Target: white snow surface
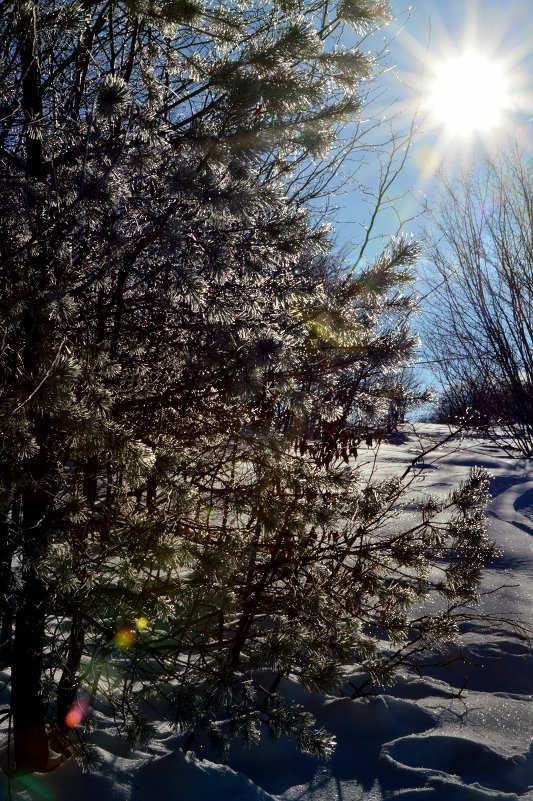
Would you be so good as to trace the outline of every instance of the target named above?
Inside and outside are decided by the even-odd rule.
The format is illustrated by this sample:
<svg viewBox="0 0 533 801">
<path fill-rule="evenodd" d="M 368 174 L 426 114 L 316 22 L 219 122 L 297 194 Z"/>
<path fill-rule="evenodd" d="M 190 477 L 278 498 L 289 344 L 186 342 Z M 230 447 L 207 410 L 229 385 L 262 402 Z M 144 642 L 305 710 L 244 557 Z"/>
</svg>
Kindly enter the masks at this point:
<svg viewBox="0 0 533 801">
<path fill-rule="evenodd" d="M 184 756 L 179 747 L 180 740 L 170 728 L 161 727 L 155 741 L 143 750 L 129 752 L 115 734 L 112 722 L 101 718 L 92 737 L 101 763 L 95 772 L 83 773 L 73 760 L 48 773 L 13 780 L 9 789 L 5 777 L 0 777 L 0 801 L 154 801 L 380 801 L 391 798 L 401 801 L 533 801 L 533 643 L 498 624 L 483 629 L 474 623 L 458 641 L 449 644 L 435 660 L 450 663 L 423 671 L 422 675 L 404 673 L 382 696 L 363 699 L 325 698 L 305 692 L 297 683 L 286 680 L 282 692 L 300 702 L 337 738 L 337 748 L 328 763 L 300 754 L 290 742 L 261 742 L 250 750 L 233 744 L 226 764 L 217 764 L 212 757 Z M 423 461 L 424 489 L 443 493 L 454 487 L 473 465 L 485 465 L 492 475 L 489 532 L 503 553 L 484 573 L 482 611 L 498 616 L 517 616 L 529 623 L 533 603 L 533 460 L 513 459 L 488 440 L 470 434 L 458 449 L 457 442 L 445 446 L 445 455 L 433 453 Z M 379 463 L 387 473 L 398 471 L 420 450 L 420 443 L 435 441 L 447 433 L 446 426 L 416 424 L 416 430 L 407 431 L 382 446 Z"/>
</svg>

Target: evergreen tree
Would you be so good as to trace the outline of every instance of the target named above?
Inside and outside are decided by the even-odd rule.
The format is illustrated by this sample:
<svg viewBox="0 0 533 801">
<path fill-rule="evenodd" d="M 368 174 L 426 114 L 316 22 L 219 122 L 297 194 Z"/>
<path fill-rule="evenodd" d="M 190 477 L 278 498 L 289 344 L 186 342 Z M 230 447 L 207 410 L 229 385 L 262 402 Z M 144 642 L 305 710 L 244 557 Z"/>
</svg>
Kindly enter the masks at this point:
<svg viewBox="0 0 533 801">
<path fill-rule="evenodd" d="M 411 303 L 396 296 L 394 287 L 407 281 L 413 251 L 400 242 L 369 273 L 347 280 L 328 259 L 327 235 L 312 223 L 300 199 L 290 203 L 282 180 L 310 185 L 305 158 L 325 146 L 339 124 L 358 109 L 355 92 L 372 65 L 356 48 L 345 49 L 336 34 L 345 22 L 361 34 L 388 19 L 388 5 L 377 0 L 330 4 L 150 2 L 27 2 L 2 4 L 0 203 L 1 348 L 0 353 L 2 658 L 11 665 L 11 707 L 17 772 L 49 767 L 49 742 L 68 756 L 73 748 L 70 711 L 80 688 L 108 702 L 123 732 L 133 740 L 147 731 L 142 705 L 150 702 L 187 731 L 186 749 L 202 729 L 222 740 L 234 734 L 253 739 L 261 728 L 295 737 L 301 748 L 321 752 L 329 738 L 276 692 L 283 675 L 296 674 L 305 686 L 326 690 L 340 686 L 343 661 L 358 658 L 374 677 L 384 676 L 413 642 L 412 600 L 434 591 L 449 600 L 438 615 L 416 622 L 416 640 L 450 633 L 455 604 L 473 597 L 481 565 L 492 553 L 481 519 L 484 480 L 478 475 L 449 502 L 458 511 L 447 528 L 441 520 L 442 505 L 424 501 L 419 522 L 401 533 L 384 522 L 397 516 L 410 476 L 378 482 L 366 479 L 336 458 L 383 424 L 384 371 L 408 360 L 414 343 L 406 328 Z M 428 569 L 440 564 L 444 578 L 434 585 Z M 260 668 L 277 671 L 266 687 Z M 391 654 L 388 642 L 404 644 Z"/>
</svg>

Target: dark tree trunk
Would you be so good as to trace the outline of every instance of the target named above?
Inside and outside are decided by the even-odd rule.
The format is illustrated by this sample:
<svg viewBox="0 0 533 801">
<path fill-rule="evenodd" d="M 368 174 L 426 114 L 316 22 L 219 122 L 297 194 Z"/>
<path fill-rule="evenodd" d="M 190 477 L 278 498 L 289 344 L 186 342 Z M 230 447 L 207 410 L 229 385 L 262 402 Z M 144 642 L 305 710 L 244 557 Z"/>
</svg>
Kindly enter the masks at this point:
<svg viewBox="0 0 533 801">
<path fill-rule="evenodd" d="M 41 685 L 43 661 L 45 610 L 45 588 L 37 570 L 35 555 L 27 553 L 29 549 L 25 547 L 24 585 L 18 596 L 12 664 L 11 701 L 15 754 L 15 769 L 17 774 L 34 771 L 43 771 L 47 769 L 48 761 L 48 743 L 45 722 L 45 712 Z"/>
<path fill-rule="evenodd" d="M 21 585 L 15 594 L 15 629 L 13 643 L 11 687 L 11 702 L 15 755 L 15 772 L 20 773 L 46 770 L 48 763 L 48 743 L 44 702 L 42 692 L 42 676 L 44 663 L 45 623 L 48 589 L 42 572 L 50 531 L 50 515 L 54 494 L 53 462 L 50 455 L 52 422 L 41 414 L 37 414 L 32 422 L 32 429 L 38 449 L 35 455 L 23 461 L 23 469 L 27 484 L 22 494 L 20 507 L 21 569 Z M 26 374 L 33 377 L 38 376 L 38 331 L 34 317 L 29 313 L 25 321 L 26 337 L 23 359 Z"/>
<path fill-rule="evenodd" d="M 45 710 L 42 692 L 42 677 L 44 656 L 47 589 L 41 571 L 42 561 L 47 549 L 50 496 L 49 456 L 47 446 L 47 427 L 45 421 L 41 420 L 35 427 L 36 440 L 42 444 L 36 455 L 26 461 L 27 476 L 33 480 L 23 493 L 21 506 L 22 566 L 22 584 L 16 595 L 15 632 L 13 643 L 11 691 L 11 706 L 15 752 L 15 769 L 17 773 L 46 770 L 48 761 L 48 744 L 45 720 Z"/>
<path fill-rule="evenodd" d="M 33 421 L 33 432 L 39 451 L 25 462 L 24 469 L 28 482 L 21 501 L 21 563 L 22 583 L 16 594 L 15 627 L 12 660 L 11 699 L 16 773 L 47 770 L 48 765 L 48 743 L 44 702 L 42 692 L 42 678 L 44 655 L 47 588 L 41 572 L 42 560 L 46 552 L 49 529 L 48 518 L 51 500 L 49 441 L 50 437 L 47 420 L 40 415 Z M 43 180 L 43 149 L 41 137 L 42 109 L 41 77 L 37 28 L 37 7 L 28 5 L 24 18 L 26 28 L 20 37 L 20 63 L 22 87 L 22 107 L 27 120 L 25 140 L 27 174 L 37 180 Z M 26 319 L 26 336 L 23 359 L 26 376 L 39 376 L 38 354 L 42 332 L 36 331 L 36 320 L 31 312 Z M 45 273 L 45 260 L 41 255 L 33 257 Z"/>
<path fill-rule="evenodd" d="M 12 503 L 8 505 L 11 515 L 11 521 L 8 512 L 4 511 L 1 516 L 0 523 L 0 665 L 11 665 L 13 617 L 11 581 L 12 561 L 14 552 L 14 544 L 12 524 L 15 511 Z M 10 480 L 5 480 L 3 490 L 7 495 L 11 495 Z M 4 472 L 8 474 L 8 468 Z"/>
<path fill-rule="evenodd" d="M 36 8 L 30 10 L 27 29 L 21 41 L 20 57 L 21 61 L 22 93 L 22 102 L 23 110 L 28 121 L 25 141 L 27 170 L 29 175 L 38 179 L 42 178 L 43 168 L 43 150 L 39 129 L 42 119 L 41 76 L 38 54 L 38 43 L 36 33 L 37 22 L 36 15 Z"/>
<path fill-rule="evenodd" d="M 47 462 L 45 450 L 42 445 L 37 455 L 28 461 L 28 473 L 36 483 L 24 493 L 22 501 L 22 585 L 17 593 L 17 597 L 12 663 L 12 682 L 11 705 L 15 750 L 15 768 L 17 773 L 46 770 L 48 759 L 48 748 L 42 687 L 46 588 L 39 570 L 41 560 L 46 548 L 46 519 L 48 508 L 47 492 L 36 482 L 43 477 Z"/>
</svg>

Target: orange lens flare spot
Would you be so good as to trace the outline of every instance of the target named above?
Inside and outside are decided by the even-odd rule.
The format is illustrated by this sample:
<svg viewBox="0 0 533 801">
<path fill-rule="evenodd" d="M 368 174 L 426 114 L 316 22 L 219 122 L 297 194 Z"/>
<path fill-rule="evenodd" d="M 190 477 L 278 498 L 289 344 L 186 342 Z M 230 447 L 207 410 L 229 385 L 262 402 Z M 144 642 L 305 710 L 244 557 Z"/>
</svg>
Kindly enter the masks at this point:
<svg viewBox="0 0 533 801">
<path fill-rule="evenodd" d="M 122 650 L 126 650 L 133 646 L 135 642 L 136 638 L 136 631 L 128 626 L 123 626 L 115 633 L 113 639 L 116 646 Z"/>
<path fill-rule="evenodd" d="M 74 702 L 71 707 L 65 718 L 65 723 L 68 728 L 73 728 L 77 726 L 82 722 L 86 715 L 88 710 L 88 702 L 83 699 Z"/>
<path fill-rule="evenodd" d="M 142 616 L 136 620 L 136 627 L 138 631 L 143 631 L 146 627 L 148 622 L 146 618 Z"/>
</svg>

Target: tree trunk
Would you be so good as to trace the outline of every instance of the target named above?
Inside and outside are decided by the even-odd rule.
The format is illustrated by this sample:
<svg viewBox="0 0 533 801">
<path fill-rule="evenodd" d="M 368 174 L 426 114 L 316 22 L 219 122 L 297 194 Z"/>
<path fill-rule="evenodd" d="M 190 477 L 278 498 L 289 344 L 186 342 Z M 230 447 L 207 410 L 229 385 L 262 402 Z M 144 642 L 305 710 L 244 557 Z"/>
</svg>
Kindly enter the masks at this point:
<svg viewBox="0 0 533 801">
<path fill-rule="evenodd" d="M 35 771 L 43 771 L 47 769 L 48 761 L 48 743 L 45 724 L 45 713 L 41 687 L 41 679 L 43 663 L 44 629 L 44 589 L 42 583 L 35 570 L 35 566 L 31 564 L 26 567 L 25 581 L 16 614 L 16 624 L 12 663 L 12 687 L 11 700 L 15 753 L 15 769 L 17 774 Z"/>
<path fill-rule="evenodd" d="M 0 633 L 0 665 L 11 665 L 13 614 L 11 591 L 10 587 L 11 583 L 12 562 L 14 551 L 13 534 L 8 516 L 5 512 L 0 522 L 0 622 L 1 626 Z M 13 513 L 12 503 L 10 504 L 11 515 Z"/>
<path fill-rule="evenodd" d="M 22 107 L 27 120 L 25 140 L 26 158 L 27 173 L 34 178 L 41 179 L 43 171 L 43 148 L 39 129 L 42 121 L 41 75 L 38 54 L 38 44 L 36 32 L 37 24 L 37 9 L 30 7 L 26 10 L 27 18 L 27 29 L 21 39 L 20 58 L 22 86 Z"/>
<path fill-rule="evenodd" d="M 35 426 L 35 438 L 40 444 L 38 452 L 26 461 L 25 470 L 29 483 L 22 495 L 20 523 L 22 540 L 21 553 L 22 586 L 16 593 L 15 630 L 12 659 L 11 702 L 15 751 L 15 769 L 17 773 L 46 770 L 48 761 L 48 743 L 45 722 L 45 710 L 42 692 L 42 677 L 44 657 L 47 588 L 41 572 L 42 561 L 47 549 L 51 484 L 49 472 L 48 427 L 45 420 L 40 419 Z M 30 362 L 31 356 L 28 352 L 25 361 Z"/>
</svg>

